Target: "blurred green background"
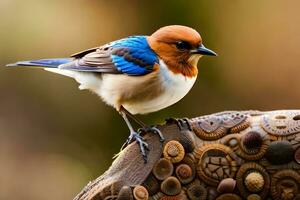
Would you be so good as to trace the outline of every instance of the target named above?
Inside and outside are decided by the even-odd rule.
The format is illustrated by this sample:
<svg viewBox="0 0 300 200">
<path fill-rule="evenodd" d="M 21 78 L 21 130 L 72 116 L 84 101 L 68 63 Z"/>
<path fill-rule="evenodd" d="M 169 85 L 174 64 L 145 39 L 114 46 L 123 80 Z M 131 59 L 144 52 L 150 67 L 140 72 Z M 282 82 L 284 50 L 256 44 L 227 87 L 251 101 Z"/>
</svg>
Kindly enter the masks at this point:
<svg viewBox="0 0 300 200">
<path fill-rule="evenodd" d="M 300 92 L 299 80 L 300 68 L 299 64 L 300 52 L 300 1 L 295 0 L 281 1 L 276 0 L 228 1 L 221 0 L 203 1 L 186 1 L 182 0 L 148 1 L 56 0 L 0 0 L 0 65 L 22 60 L 57 57 L 64 57 L 81 50 L 100 45 L 113 40 L 136 34 L 150 34 L 163 25 L 178 24 L 190 26 L 201 32 L 205 45 L 218 53 L 219 57 L 204 57 L 199 63 L 200 75 L 192 91 L 179 103 L 159 112 L 139 117 L 149 124 L 162 123 L 166 117 L 192 117 L 225 110 L 234 110 L 257 109 L 261 110 L 299 108 Z M 29 200 L 61 200 L 72 199 L 88 181 L 94 179 L 108 168 L 114 155 L 128 136 L 127 127 L 117 112 L 100 101 L 97 96 L 87 91 L 79 91 L 74 80 L 38 69 L 0 68 L 0 200 L 18 199 Z"/>
</svg>

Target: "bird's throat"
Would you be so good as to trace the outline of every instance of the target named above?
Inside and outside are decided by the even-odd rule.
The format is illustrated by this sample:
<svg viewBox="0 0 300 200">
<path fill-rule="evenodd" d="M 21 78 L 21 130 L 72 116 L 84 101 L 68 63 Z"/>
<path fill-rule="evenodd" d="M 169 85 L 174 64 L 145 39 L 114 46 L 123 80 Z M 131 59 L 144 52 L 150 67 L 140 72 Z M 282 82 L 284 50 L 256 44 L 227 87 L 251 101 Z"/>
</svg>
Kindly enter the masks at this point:
<svg viewBox="0 0 300 200">
<path fill-rule="evenodd" d="M 198 72 L 197 65 L 199 58 L 191 58 L 188 60 L 176 60 L 170 59 L 164 60 L 169 70 L 173 72 L 175 74 L 182 74 L 183 76 L 191 78 L 197 76 Z"/>
</svg>

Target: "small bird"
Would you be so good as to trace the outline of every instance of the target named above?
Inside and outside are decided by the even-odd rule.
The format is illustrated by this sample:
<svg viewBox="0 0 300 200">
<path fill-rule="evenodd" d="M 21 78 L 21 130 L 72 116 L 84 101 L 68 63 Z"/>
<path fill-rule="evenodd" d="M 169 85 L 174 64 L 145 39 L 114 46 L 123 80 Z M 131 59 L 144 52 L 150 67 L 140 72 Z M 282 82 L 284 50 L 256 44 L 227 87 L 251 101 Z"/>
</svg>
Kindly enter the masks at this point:
<svg viewBox="0 0 300 200">
<path fill-rule="evenodd" d="M 139 133 L 135 131 L 130 122 L 129 117 L 146 129 L 146 125 L 135 117 L 134 114 L 144 114 L 154 112 L 167 107 L 177 102 L 187 94 L 194 84 L 198 74 L 197 64 L 202 55 L 216 56 L 217 54 L 203 45 L 200 34 L 195 30 L 189 27 L 178 25 L 171 25 L 160 28 L 150 36 L 132 36 L 111 42 L 102 46 L 93 48 L 74 54 L 69 58 L 61 58 L 21 61 L 6 66 L 22 66 L 41 67 L 48 71 L 67 76 L 75 79 L 80 84 L 79 89 L 82 90 L 86 89 L 95 93 L 101 97 L 104 102 L 113 107 L 119 112 L 125 121 L 130 131 L 130 135 L 125 144 L 126 146 L 135 140 L 139 145 L 143 158 L 147 161 L 147 153 L 148 145 Z M 151 130 L 159 134 L 162 142 L 164 139 L 158 129 L 152 126 Z"/>
</svg>

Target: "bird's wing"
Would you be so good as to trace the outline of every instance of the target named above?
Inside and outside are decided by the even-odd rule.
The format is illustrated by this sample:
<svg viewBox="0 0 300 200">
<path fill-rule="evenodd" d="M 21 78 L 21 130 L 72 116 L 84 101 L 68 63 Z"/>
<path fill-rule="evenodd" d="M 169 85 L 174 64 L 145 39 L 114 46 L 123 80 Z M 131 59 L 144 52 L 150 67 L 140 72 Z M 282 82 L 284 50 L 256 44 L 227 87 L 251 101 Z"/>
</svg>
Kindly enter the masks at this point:
<svg viewBox="0 0 300 200">
<path fill-rule="evenodd" d="M 87 54 L 95 51 L 100 47 L 95 47 L 93 48 L 87 49 L 79 52 L 72 55 L 70 56 L 73 58 L 81 58 Z"/>
<path fill-rule="evenodd" d="M 121 73 L 131 75 L 144 75 L 149 73 L 153 71 L 156 63 L 158 63 L 158 58 L 154 51 L 148 46 L 147 40 L 145 36 L 134 36 L 119 40 L 111 43 L 97 48 L 93 48 L 73 55 L 75 61 L 59 66 L 60 69 L 79 71 L 97 72 L 106 73 Z"/>
</svg>

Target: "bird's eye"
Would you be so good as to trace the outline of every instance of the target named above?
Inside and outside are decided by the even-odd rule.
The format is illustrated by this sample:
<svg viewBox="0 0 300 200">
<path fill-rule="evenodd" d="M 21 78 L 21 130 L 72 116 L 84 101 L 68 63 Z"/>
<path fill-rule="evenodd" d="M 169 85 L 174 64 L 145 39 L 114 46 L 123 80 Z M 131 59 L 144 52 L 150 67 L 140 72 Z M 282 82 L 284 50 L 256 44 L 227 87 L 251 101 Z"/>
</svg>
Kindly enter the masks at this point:
<svg viewBox="0 0 300 200">
<path fill-rule="evenodd" d="M 176 45 L 177 49 L 182 50 L 187 50 L 191 49 L 191 45 L 187 42 L 183 41 L 180 41 L 176 42 Z"/>
</svg>

